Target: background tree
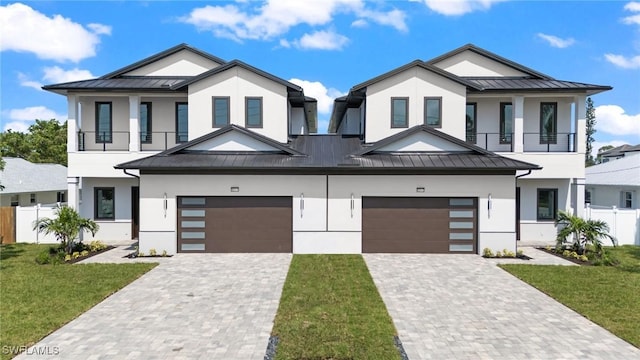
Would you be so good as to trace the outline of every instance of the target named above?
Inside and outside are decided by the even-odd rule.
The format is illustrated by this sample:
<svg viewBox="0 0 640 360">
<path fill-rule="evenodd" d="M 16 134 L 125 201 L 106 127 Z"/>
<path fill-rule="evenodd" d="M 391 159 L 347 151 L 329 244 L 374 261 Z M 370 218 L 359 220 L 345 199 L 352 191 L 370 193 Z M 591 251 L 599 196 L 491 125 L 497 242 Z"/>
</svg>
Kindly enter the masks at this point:
<svg viewBox="0 0 640 360">
<path fill-rule="evenodd" d="M 592 145 L 595 140 L 594 135 L 597 130 L 595 129 L 596 121 L 595 110 L 593 102 L 591 98 L 589 97 L 586 102 L 586 145 L 585 162 L 585 166 L 591 166 L 595 164 L 594 158 L 592 154 Z"/>
<path fill-rule="evenodd" d="M 602 153 L 603 153 L 614 148 L 614 146 L 610 145 L 607 145 L 603 146 L 598 149 L 597 156 L 594 163 L 599 164 L 602 162 Z"/>
<path fill-rule="evenodd" d="M 67 135 L 67 127 L 66 123 L 60 124 L 57 120 L 53 119 L 48 121 L 44 120 L 36 120 L 34 124 L 29 127 L 27 133 L 17 132 L 9 130 L 0 134 L 0 156 L 9 157 L 18 157 L 34 163 L 55 163 L 67 166 L 67 153 L 66 149 Z"/>
</svg>

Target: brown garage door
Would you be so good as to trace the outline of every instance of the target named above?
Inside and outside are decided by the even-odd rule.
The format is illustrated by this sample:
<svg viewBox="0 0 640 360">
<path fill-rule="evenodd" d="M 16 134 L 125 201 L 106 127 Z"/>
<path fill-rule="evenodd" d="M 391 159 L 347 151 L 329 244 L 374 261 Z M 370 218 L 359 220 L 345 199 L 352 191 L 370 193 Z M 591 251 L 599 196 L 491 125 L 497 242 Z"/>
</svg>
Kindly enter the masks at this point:
<svg viewBox="0 0 640 360">
<path fill-rule="evenodd" d="M 364 253 L 476 253 L 477 233 L 477 198 L 428 198 L 384 197 L 363 197 L 362 240 L 362 248 Z"/>
<path fill-rule="evenodd" d="M 292 197 L 178 197 L 178 252 L 292 252 Z"/>
</svg>

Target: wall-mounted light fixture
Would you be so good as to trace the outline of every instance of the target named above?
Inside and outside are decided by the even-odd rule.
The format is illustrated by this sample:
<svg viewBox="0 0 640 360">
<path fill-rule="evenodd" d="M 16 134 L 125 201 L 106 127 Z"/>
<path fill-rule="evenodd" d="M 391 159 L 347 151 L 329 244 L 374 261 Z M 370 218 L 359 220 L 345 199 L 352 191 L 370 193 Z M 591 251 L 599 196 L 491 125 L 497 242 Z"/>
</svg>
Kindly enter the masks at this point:
<svg viewBox="0 0 640 360">
<path fill-rule="evenodd" d="M 163 202 L 164 216 L 166 219 L 167 215 L 168 203 L 167 197 L 167 193 L 165 191 L 163 198 Z"/>
<path fill-rule="evenodd" d="M 231 192 L 239 192 L 239 187 L 237 186 L 232 186 L 230 189 Z"/>
<path fill-rule="evenodd" d="M 487 209 L 488 211 L 488 217 L 489 219 L 491 215 L 492 203 L 492 195 L 490 192 L 488 195 Z"/>
<path fill-rule="evenodd" d="M 416 190 L 416 192 L 420 193 L 424 193 L 425 191 L 425 187 L 417 187 Z"/>
<path fill-rule="evenodd" d="M 350 211 L 351 217 L 352 219 L 354 215 L 355 199 L 354 194 L 352 193 L 351 192 L 350 207 Z"/>
<path fill-rule="evenodd" d="M 304 207 L 304 195 L 302 192 L 300 195 L 300 215 L 301 219 L 303 217 Z"/>
</svg>

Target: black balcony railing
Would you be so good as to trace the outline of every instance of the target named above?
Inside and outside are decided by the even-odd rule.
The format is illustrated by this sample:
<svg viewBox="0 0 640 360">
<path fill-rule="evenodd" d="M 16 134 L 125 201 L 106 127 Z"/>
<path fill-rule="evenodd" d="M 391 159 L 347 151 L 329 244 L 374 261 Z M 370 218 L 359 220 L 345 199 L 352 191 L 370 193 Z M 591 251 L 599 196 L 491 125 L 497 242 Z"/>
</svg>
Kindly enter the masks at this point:
<svg viewBox="0 0 640 360">
<path fill-rule="evenodd" d="M 78 133 L 78 151 L 138 151 L 138 149 L 130 149 L 130 132 L 115 131 L 111 132 L 100 132 L 82 131 Z M 188 133 L 164 132 L 146 132 L 140 134 L 140 151 L 162 151 L 188 141 Z"/>
<path fill-rule="evenodd" d="M 576 152 L 576 133 L 523 133 L 523 139 L 522 148 L 524 152 Z M 487 150 L 497 152 L 513 152 L 515 148 L 513 133 L 473 133 L 467 132 L 466 141 Z"/>
</svg>

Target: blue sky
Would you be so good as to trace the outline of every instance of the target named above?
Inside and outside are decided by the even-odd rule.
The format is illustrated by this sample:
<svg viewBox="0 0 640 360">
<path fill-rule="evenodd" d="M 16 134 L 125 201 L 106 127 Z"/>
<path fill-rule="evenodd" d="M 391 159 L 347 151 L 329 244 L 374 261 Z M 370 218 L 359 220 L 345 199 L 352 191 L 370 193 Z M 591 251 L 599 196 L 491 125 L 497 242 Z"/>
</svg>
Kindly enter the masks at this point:
<svg viewBox="0 0 640 360">
<path fill-rule="evenodd" d="M 351 86 L 416 59 L 427 60 L 469 42 L 558 79 L 613 86 L 614 90 L 594 96 L 598 122 L 595 149 L 605 144 L 640 143 L 640 2 L 616 1 L 541 1 L 461 0 L 372 1 L 352 0 L 286 0 L 244 1 L 61 1 L 3 2 L 0 6 L 1 48 L 1 129 L 23 131 L 36 119 L 66 119 L 66 98 L 39 89 L 40 85 L 97 77 L 180 43 L 187 43 L 226 60 L 238 59 L 303 86 L 306 94 L 319 100 L 320 129 L 326 129 L 333 98 L 345 94 Z"/>
</svg>

